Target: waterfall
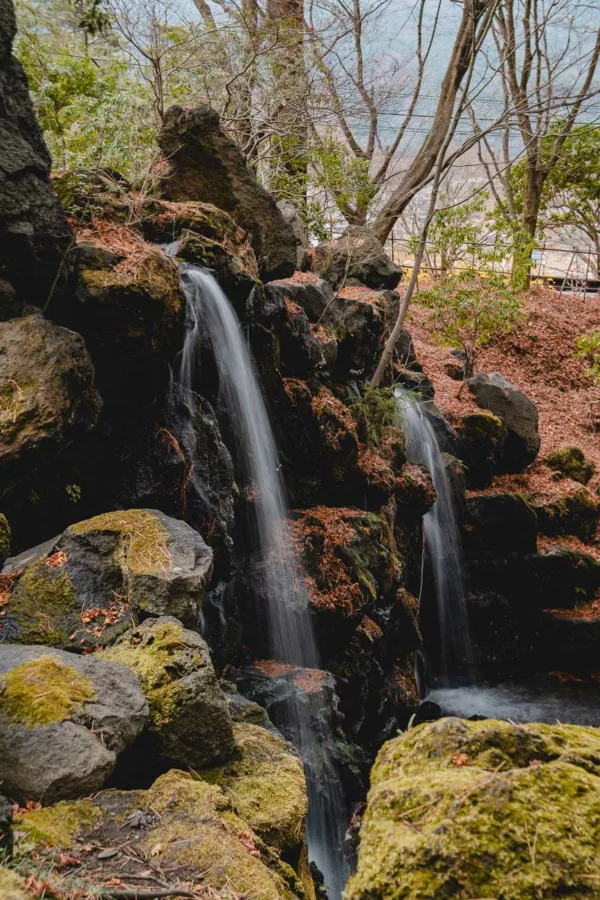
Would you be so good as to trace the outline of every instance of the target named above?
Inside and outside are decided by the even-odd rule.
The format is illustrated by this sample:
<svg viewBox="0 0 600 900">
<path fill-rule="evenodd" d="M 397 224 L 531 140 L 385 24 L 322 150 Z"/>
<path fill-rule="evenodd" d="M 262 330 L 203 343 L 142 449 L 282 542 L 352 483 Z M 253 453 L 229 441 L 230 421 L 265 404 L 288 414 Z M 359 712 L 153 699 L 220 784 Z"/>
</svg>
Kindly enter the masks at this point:
<svg viewBox="0 0 600 900">
<path fill-rule="evenodd" d="M 437 496 L 434 505 L 424 518 L 424 534 L 426 555 L 431 567 L 436 598 L 440 636 L 441 674 L 445 678 L 453 674 L 469 672 L 472 667 L 472 650 L 469 635 L 461 536 L 451 486 L 446 475 L 443 458 L 434 430 L 420 402 L 416 401 L 405 391 L 396 388 L 396 398 L 403 429 L 407 439 L 406 452 L 410 462 L 424 465 L 429 469 Z"/>
<path fill-rule="evenodd" d="M 271 657 L 277 661 L 313 669 L 319 669 L 319 660 L 303 577 L 294 553 L 288 526 L 288 509 L 273 435 L 258 378 L 237 317 L 226 296 L 210 273 L 186 264 L 182 269 L 182 284 L 188 304 L 188 323 L 178 379 L 184 388 L 192 389 L 197 365 L 201 328 L 207 332 L 212 344 L 219 377 L 220 390 L 225 401 L 251 493 L 261 560 L 259 582 L 255 585 L 257 597 L 266 607 Z M 286 721 L 277 723 L 296 744 L 305 765 L 309 797 L 307 836 L 309 855 L 323 874 L 330 900 L 340 899 L 348 872 L 342 857 L 342 846 L 345 830 L 345 809 L 343 793 L 331 754 L 332 736 L 323 720 L 319 695 L 309 690 L 300 696 L 297 691 L 287 700 Z"/>
</svg>

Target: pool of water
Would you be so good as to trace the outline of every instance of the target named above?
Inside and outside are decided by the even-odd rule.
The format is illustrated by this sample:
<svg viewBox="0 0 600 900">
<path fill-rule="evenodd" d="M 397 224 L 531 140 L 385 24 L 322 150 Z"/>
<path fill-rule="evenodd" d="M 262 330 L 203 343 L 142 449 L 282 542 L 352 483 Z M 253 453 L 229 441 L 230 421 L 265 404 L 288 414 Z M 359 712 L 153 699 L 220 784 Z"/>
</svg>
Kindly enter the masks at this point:
<svg viewBox="0 0 600 900">
<path fill-rule="evenodd" d="M 519 723 L 532 722 L 574 724 L 600 726 L 600 686 L 580 683 L 563 683 L 543 678 L 526 682 L 491 685 L 477 685 L 433 688 L 425 699 L 438 703 L 444 716 L 456 716 L 467 719 L 473 716 L 513 721 Z"/>
</svg>

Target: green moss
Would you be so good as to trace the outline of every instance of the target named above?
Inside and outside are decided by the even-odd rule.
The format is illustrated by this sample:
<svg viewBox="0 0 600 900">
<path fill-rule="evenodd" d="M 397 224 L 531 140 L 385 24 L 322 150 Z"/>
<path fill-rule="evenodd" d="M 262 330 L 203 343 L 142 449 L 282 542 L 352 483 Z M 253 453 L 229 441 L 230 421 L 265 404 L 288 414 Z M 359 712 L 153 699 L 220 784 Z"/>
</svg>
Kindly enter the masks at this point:
<svg viewBox="0 0 600 900">
<path fill-rule="evenodd" d="M 461 457 L 465 465 L 470 486 L 475 487 L 484 487 L 490 483 L 494 473 L 496 456 L 498 449 L 506 435 L 506 429 L 502 419 L 488 412 L 479 411 L 465 416 L 462 421 L 459 434 Z"/>
<path fill-rule="evenodd" d="M 233 728 L 237 752 L 235 757 L 222 766 L 200 772 L 199 777 L 212 784 L 219 785 L 230 798 L 237 813 L 268 843 L 280 849 L 297 847 L 303 842 L 308 801 L 303 765 L 300 760 L 281 739 L 259 726 L 250 724 L 236 724 Z"/>
<path fill-rule="evenodd" d="M 560 498 L 548 501 L 543 497 L 539 497 L 535 495 L 528 497 L 528 502 L 537 514 L 540 532 L 551 536 L 571 534 L 580 538 L 584 541 L 589 541 L 593 538 L 596 531 L 600 514 L 600 503 L 587 488 L 582 487 Z"/>
<path fill-rule="evenodd" d="M 54 806 L 46 807 L 21 813 L 15 821 L 15 827 L 26 835 L 28 840 L 43 846 L 49 844 L 56 847 L 68 848 L 75 842 L 79 836 L 90 831 L 102 817 L 102 811 L 90 800 L 60 802 Z"/>
<path fill-rule="evenodd" d="M 544 461 L 547 466 L 557 473 L 557 477 L 566 477 L 586 485 L 595 473 L 595 465 L 591 460 L 587 460 L 582 450 L 576 446 L 566 446 L 555 451 L 548 456 Z"/>
<path fill-rule="evenodd" d="M 105 531 L 121 535 L 125 541 L 123 549 L 126 564 L 133 574 L 149 574 L 171 572 L 172 561 L 168 546 L 168 534 L 155 515 L 146 510 L 132 509 L 105 513 L 71 526 L 70 530 L 73 534 L 80 535 L 95 531 Z"/>
<path fill-rule="evenodd" d="M 73 585 L 66 571 L 46 565 L 44 560 L 40 560 L 27 567 L 12 590 L 8 610 L 19 629 L 19 639 L 22 643 L 39 644 L 55 647 L 62 647 L 68 644 L 69 635 L 80 625 L 79 610 Z"/>
<path fill-rule="evenodd" d="M 501 898 L 505 900 L 544 900 L 556 896 L 576 898 L 595 896 L 595 884 L 600 875 L 600 858 L 596 850 L 600 839 L 600 731 L 573 726 L 517 725 L 493 721 L 467 722 L 456 719 L 445 719 L 413 730 L 383 746 L 372 772 L 372 785 L 362 829 L 358 868 L 346 891 L 347 900 L 416 900 L 423 898 Z"/>
<path fill-rule="evenodd" d="M 24 880 L 19 877 L 17 873 L 9 869 L 4 866 L 0 865 L 0 897 L 4 900 L 31 900 L 35 896 L 27 888 Z"/>
<path fill-rule="evenodd" d="M 87 702 L 93 701 L 96 695 L 90 679 L 53 657 L 46 655 L 31 661 L 20 664 L 0 678 L 0 703 L 3 710 L 11 721 L 34 727 L 67 720 Z"/>
</svg>

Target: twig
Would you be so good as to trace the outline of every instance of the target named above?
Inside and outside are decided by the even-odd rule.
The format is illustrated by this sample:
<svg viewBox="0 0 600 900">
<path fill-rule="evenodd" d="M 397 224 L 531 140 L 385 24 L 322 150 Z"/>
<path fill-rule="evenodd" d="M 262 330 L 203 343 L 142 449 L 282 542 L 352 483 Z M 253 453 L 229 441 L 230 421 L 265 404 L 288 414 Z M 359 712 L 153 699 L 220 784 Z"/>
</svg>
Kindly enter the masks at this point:
<svg viewBox="0 0 600 900">
<path fill-rule="evenodd" d="M 178 897 L 192 898 L 192 900 L 198 900 L 200 895 L 196 892 L 174 887 L 171 888 L 142 890 L 136 889 L 127 889 L 103 892 L 98 896 L 103 900 L 159 900 L 159 898 Z"/>
</svg>

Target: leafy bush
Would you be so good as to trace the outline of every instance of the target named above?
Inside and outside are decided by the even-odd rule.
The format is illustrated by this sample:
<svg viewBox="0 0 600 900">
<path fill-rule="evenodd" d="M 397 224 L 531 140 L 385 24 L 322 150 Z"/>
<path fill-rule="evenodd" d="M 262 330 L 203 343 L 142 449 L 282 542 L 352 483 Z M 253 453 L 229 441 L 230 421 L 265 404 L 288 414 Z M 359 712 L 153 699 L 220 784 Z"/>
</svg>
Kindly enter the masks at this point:
<svg viewBox="0 0 600 900">
<path fill-rule="evenodd" d="M 589 365 L 587 372 L 588 376 L 598 383 L 600 383 L 600 330 L 593 330 L 580 335 L 577 341 L 577 351 L 574 358 L 586 361 Z"/>
<path fill-rule="evenodd" d="M 500 334 L 510 332 L 520 321 L 522 315 L 521 296 L 500 276 L 483 274 L 473 270 L 467 270 L 444 278 L 431 288 L 421 290 L 417 296 L 417 303 L 431 311 L 427 323 L 434 339 L 444 346 L 463 349 L 466 359 L 463 384 L 473 373 L 477 357 L 483 347 Z"/>
</svg>

